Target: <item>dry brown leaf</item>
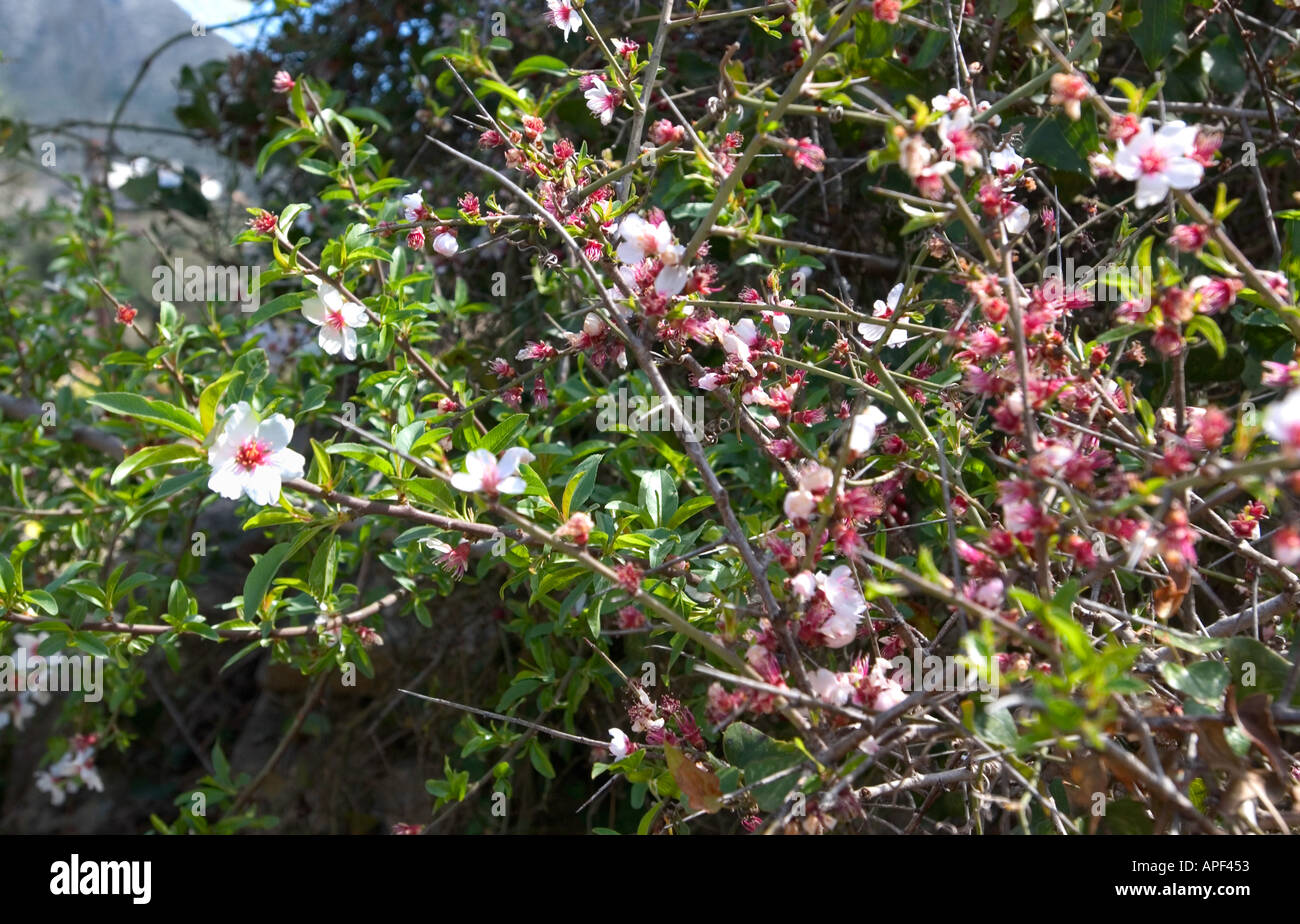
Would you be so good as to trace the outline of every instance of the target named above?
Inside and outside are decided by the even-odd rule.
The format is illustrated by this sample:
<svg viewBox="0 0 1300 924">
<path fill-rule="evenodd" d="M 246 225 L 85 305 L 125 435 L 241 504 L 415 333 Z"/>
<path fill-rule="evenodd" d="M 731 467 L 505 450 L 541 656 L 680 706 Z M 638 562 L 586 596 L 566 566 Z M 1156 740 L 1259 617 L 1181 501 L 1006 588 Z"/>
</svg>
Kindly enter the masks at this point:
<svg viewBox="0 0 1300 924">
<path fill-rule="evenodd" d="M 666 744 L 664 749 L 668 767 L 682 793 L 687 797 L 690 807 L 697 811 L 704 811 L 710 814 L 718 812 L 722 806 L 720 781 L 714 773 L 688 757 L 677 747 Z"/>
<path fill-rule="evenodd" d="M 1156 619 L 1162 622 L 1166 621 L 1180 609 L 1183 601 L 1190 589 L 1191 582 L 1190 573 L 1186 568 L 1170 572 L 1172 577 L 1166 577 L 1163 582 L 1153 593 Z"/>
</svg>

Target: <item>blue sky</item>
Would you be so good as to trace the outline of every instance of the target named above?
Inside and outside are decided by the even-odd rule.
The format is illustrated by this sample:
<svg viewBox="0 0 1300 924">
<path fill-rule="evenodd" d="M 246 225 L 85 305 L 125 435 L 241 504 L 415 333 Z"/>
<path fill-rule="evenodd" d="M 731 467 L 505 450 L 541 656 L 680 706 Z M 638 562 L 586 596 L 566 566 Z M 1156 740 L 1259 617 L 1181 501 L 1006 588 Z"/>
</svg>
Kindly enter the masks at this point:
<svg viewBox="0 0 1300 924">
<path fill-rule="evenodd" d="M 201 24 L 208 25 L 237 20 L 249 16 L 259 8 L 266 9 L 273 7 L 273 2 L 253 2 L 253 0 L 174 0 L 175 3 Z M 220 30 L 216 33 L 238 47 L 244 48 L 254 40 L 265 24 L 261 22 L 254 22 L 236 28 Z"/>
</svg>

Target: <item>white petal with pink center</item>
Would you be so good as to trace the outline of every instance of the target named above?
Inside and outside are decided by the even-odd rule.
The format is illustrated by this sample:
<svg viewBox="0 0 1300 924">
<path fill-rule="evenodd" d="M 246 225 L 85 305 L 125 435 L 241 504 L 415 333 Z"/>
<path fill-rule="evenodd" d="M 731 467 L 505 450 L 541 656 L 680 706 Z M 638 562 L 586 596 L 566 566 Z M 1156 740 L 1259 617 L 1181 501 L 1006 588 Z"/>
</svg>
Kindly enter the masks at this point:
<svg viewBox="0 0 1300 924">
<path fill-rule="evenodd" d="M 1121 142 L 1111 165 L 1114 172 L 1123 178 L 1137 183 L 1135 202 L 1136 208 L 1145 208 L 1162 202 L 1170 189 L 1186 190 L 1195 187 L 1203 177 L 1204 167 L 1188 155 L 1194 150 L 1198 128 L 1178 121 L 1171 122 L 1155 130 L 1151 119 L 1142 119 L 1140 131 L 1126 142 Z"/>
<path fill-rule="evenodd" d="M 302 477 L 305 469 L 304 456 L 287 447 L 294 433 L 294 422 L 281 414 L 275 414 L 263 421 L 258 419 L 248 402 L 241 401 L 228 410 L 220 432 L 209 451 L 209 462 L 213 470 L 208 483 L 208 488 L 228 500 L 237 500 L 244 495 L 258 505 L 270 505 L 279 502 L 283 479 Z"/>
<path fill-rule="evenodd" d="M 522 494 L 527 487 L 523 479 L 517 474 L 519 466 L 533 461 L 535 457 L 529 450 L 516 447 L 507 450 L 499 460 L 488 450 L 479 448 L 468 453 L 465 459 L 465 471 L 452 474 L 451 485 L 462 492 L 481 492 L 487 494 Z"/>
<path fill-rule="evenodd" d="M 357 337 L 355 329 L 367 325 L 368 319 L 365 310 L 362 306 L 348 300 L 333 286 L 326 282 L 320 282 L 317 289 L 318 295 L 304 303 L 301 310 L 305 318 L 319 327 L 318 342 L 322 350 L 330 355 L 337 355 L 341 352 L 346 360 L 356 360 Z"/>
</svg>

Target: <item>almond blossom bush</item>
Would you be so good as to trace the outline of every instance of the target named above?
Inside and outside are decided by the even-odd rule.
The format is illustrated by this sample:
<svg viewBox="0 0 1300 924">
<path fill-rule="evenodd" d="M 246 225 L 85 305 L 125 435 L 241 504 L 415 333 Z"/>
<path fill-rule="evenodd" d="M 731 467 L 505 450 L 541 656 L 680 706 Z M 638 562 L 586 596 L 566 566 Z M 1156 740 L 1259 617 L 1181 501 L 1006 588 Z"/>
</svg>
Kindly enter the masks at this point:
<svg viewBox="0 0 1300 924">
<path fill-rule="evenodd" d="M 293 165 L 318 184 L 312 202 L 278 202 L 272 185 L 235 242 L 260 255 L 262 307 L 246 316 L 211 304 L 202 318 L 146 307 L 115 261 L 122 232 L 91 187 L 57 243 L 55 296 L 14 275 L 4 435 L 10 458 L 0 591 L 7 642 L 110 657 L 106 702 L 65 707 L 75 737 L 52 750 L 36 784 L 58 803 L 103 784 L 94 749 L 129 749 L 142 659 L 158 647 L 175 666 L 189 637 L 230 647 L 232 661 L 261 651 L 327 683 L 359 667 L 396 619 L 431 625 L 462 582 L 497 587 L 516 664 L 493 702 L 451 703 L 428 678 L 405 708 L 466 710 L 460 751 L 427 786 L 437 820 L 461 804 L 486 819 L 492 793 L 514 794 L 519 775 L 580 765 L 586 804 L 608 803 L 607 831 L 1127 832 L 1295 831 L 1298 805 L 1296 603 L 1300 596 L 1300 372 L 1295 275 L 1295 109 L 1265 81 L 1284 82 L 1295 13 L 1270 4 L 872 2 L 666 5 L 636 19 L 609 5 L 550 0 L 522 6 L 504 38 L 469 29 L 416 61 L 434 120 L 409 165 L 381 154 L 389 121 L 309 74 L 277 74 L 278 128 L 256 163 Z M 204 559 L 148 550 L 144 523 L 187 546 L 189 514 L 220 499 L 237 502 L 245 530 L 273 537 L 224 613 L 201 613 L 190 587 Z M 203 782 L 227 831 L 258 822 L 256 781 L 233 780 L 223 758 Z M 620 393 L 657 405 L 667 426 L 597 426 L 598 402 Z M 296 325 L 303 346 L 272 364 L 268 324 Z M 503 340 L 474 340 L 474 319 L 495 312 L 513 322 Z M 677 49 L 707 58 L 707 82 L 686 80 Z M 182 800 L 163 830 L 208 830 Z M 39 704 L 5 701 L 0 722 L 17 728 Z M 549 51 L 519 60 L 511 40 L 525 37 Z M 979 685 L 942 679 L 944 657 Z M 384 580 L 361 585 L 372 554 Z M 697 399 L 710 426 L 692 429 Z"/>
</svg>

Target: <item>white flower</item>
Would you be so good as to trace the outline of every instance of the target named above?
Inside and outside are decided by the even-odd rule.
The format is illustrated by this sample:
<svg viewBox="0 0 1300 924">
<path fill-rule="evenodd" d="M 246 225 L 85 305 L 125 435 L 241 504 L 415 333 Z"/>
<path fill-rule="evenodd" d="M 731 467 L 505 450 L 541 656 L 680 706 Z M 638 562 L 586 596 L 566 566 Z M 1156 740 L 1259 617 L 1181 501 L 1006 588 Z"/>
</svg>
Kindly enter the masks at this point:
<svg viewBox="0 0 1300 924">
<path fill-rule="evenodd" d="M 624 264 L 638 264 L 648 256 L 654 256 L 671 249 L 673 235 L 666 222 L 652 224 L 636 214 L 629 214 L 622 219 L 617 234 L 622 240 L 616 251 L 617 258 Z"/>
<path fill-rule="evenodd" d="M 858 620 L 852 617 L 837 612 L 827 619 L 819 629 L 827 647 L 834 648 L 842 648 L 851 643 L 856 636 Z"/>
<path fill-rule="evenodd" d="M 260 506 L 279 502 L 282 479 L 302 477 L 306 461 L 302 455 L 288 448 L 294 429 L 293 421 L 278 413 L 260 422 L 247 401 L 240 401 L 228 411 L 220 432 L 209 451 L 208 459 L 213 471 L 208 483 L 209 489 L 230 500 L 238 500 L 243 494 Z"/>
<path fill-rule="evenodd" d="M 852 683 L 842 675 L 830 671 L 824 668 L 819 668 L 809 675 L 808 679 L 811 690 L 819 699 L 838 706 L 842 706 L 848 701 L 853 689 Z"/>
<path fill-rule="evenodd" d="M 418 221 L 424 205 L 421 191 L 418 191 L 405 195 L 401 199 L 401 204 L 404 216 L 407 221 Z"/>
<path fill-rule="evenodd" d="M 783 336 L 789 332 L 791 323 L 788 315 L 782 312 L 763 312 L 764 316 L 771 324 L 775 332 L 779 335 Z"/>
<path fill-rule="evenodd" d="M 942 113 L 946 113 L 963 108 L 969 108 L 970 102 L 959 89 L 951 88 L 946 95 L 932 97 L 931 108 Z"/>
<path fill-rule="evenodd" d="M 12 722 L 16 730 L 21 731 L 24 727 L 25 721 L 35 715 L 36 705 L 32 700 L 31 696 L 25 692 L 20 692 L 9 702 L 0 708 L 0 729 L 4 728 Z"/>
<path fill-rule="evenodd" d="M 1281 444 L 1291 449 L 1300 448 L 1300 389 L 1294 389 L 1283 400 L 1272 403 L 1265 412 L 1263 427 L 1266 434 Z"/>
<path fill-rule="evenodd" d="M 817 589 L 817 583 L 815 575 L 809 571 L 803 571 L 791 579 L 791 589 L 798 599 L 805 602 L 813 596 Z"/>
<path fill-rule="evenodd" d="M 357 335 L 354 329 L 366 326 L 368 319 L 364 307 L 345 298 L 335 286 L 324 280 L 317 280 L 317 295 L 304 303 L 301 310 L 305 318 L 319 327 L 318 342 L 322 350 L 332 356 L 341 352 L 346 360 L 356 360 Z"/>
<path fill-rule="evenodd" d="M 582 18 L 571 4 L 570 0 L 547 0 L 548 11 L 545 17 L 550 24 L 562 30 L 564 34 L 564 41 L 567 42 L 570 32 L 575 32 L 582 27 Z"/>
<path fill-rule="evenodd" d="M 1024 205 L 1017 203 L 1013 209 L 1002 218 L 1003 227 L 1008 236 L 1018 235 L 1028 227 L 1031 217 L 1029 211 Z"/>
<path fill-rule="evenodd" d="M 706 391 L 711 391 L 717 388 L 724 380 L 724 376 L 717 373 L 710 372 L 700 377 L 697 383 L 698 387 Z"/>
<path fill-rule="evenodd" d="M 899 165 L 909 177 L 916 178 L 933 160 L 935 153 L 922 136 L 918 135 L 908 135 L 899 142 Z"/>
<path fill-rule="evenodd" d="M 716 318 L 713 323 L 713 331 L 723 349 L 738 362 L 747 363 L 751 357 L 751 348 L 759 343 L 759 331 L 751 319 L 745 318 L 733 325 L 723 318 Z"/>
<path fill-rule="evenodd" d="M 678 265 L 669 265 L 665 258 L 664 265 L 656 277 L 654 286 L 655 290 L 659 295 L 667 297 L 675 296 L 681 292 L 689 277 L 689 270 L 685 267 Z M 684 249 L 677 244 L 675 258 L 680 257 Z"/>
<path fill-rule="evenodd" d="M 445 231 L 436 235 L 433 242 L 434 250 L 441 255 L 451 257 L 458 251 L 458 242 L 456 236 L 448 231 Z"/>
<path fill-rule="evenodd" d="M 849 441 L 849 449 L 853 452 L 859 454 L 865 453 L 875 441 L 878 428 L 887 420 L 886 415 L 876 407 L 870 405 L 867 409 L 853 418 Z"/>
<path fill-rule="evenodd" d="M 631 745 L 629 738 L 620 728 L 610 728 L 609 733 L 611 740 L 609 747 L 610 752 L 616 760 L 622 760 L 627 756 L 630 751 Z"/>
<path fill-rule="evenodd" d="M 903 285 L 899 282 L 888 293 L 886 301 L 876 300 L 873 307 L 873 317 L 889 319 L 896 309 L 903 290 Z M 863 323 L 858 326 L 859 334 L 869 343 L 873 343 L 885 335 L 886 327 L 879 324 Z M 893 347 L 906 343 L 908 337 L 907 331 L 896 327 L 890 334 L 886 346 Z"/>
<path fill-rule="evenodd" d="M 526 485 L 522 477 L 517 474 L 519 466 L 533 461 L 535 457 L 528 449 L 516 448 L 507 449 L 499 461 L 488 449 L 476 449 L 467 454 L 465 461 L 465 471 L 452 474 L 451 485 L 462 492 L 482 492 L 486 494 L 519 494 L 524 492 Z"/>
<path fill-rule="evenodd" d="M 113 162 L 107 176 L 107 183 L 110 189 L 115 190 L 119 189 L 127 183 L 134 175 L 130 165 L 120 162 Z"/>
<path fill-rule="evenodd" d="M 38 790 L 46 792 L 50 795 L 52 805 L 57 807 L 63 804 L 66 798 L 63 786 L 49 771 L 38 771 L 35 775 L 35 785 Z"/>
<path fill-rule="evenodd" d="M 584 95 L 588 109 L 598 118 L 603 125 L 609 125 L 618 104 L 618 98 L 614 92 L 610 90 L 601 77 L 592 77 L 590 88 L 585 91 Z"/>
<path fill-rule="evenodd" d="M 866 603 L 858 588 L 852 569 L 846 565 L 839 565 L 828 575 L 818 574 L 817 579 L 823 593 L 837 615 L 853 619 L 855 627 L 865 609 Z"/>
<path fill-rule="evenodd" d="M 1171 188 L 1181 190 L 1190 189 L 1200 182 L 1204 168 L 1200 163 L 1187 155 L 1194 150 L 1198 128 L 1175 120 L 1155 131 L 1151 119 L 1143 119 L 1138 133 L 1125 142 L 1121 142 L 1113 160 L 1112 170 L 1123 178 L 1137 183 L 1136 208 L 1143 208 L 1160 203 Z"/>
<path fill-rule="evenodd" d="M 787 517 L 792 520 L 800 520 L 809 518 L 816 508 L 817 502 L 815 497 L 808 491 L 800 490 L 787 493 L 783 506 L 784 511 Z"/>
<path fill-rule="evenodd" d="M 990 164 L 994 170 L 1000 173 L 1013 173 L 1019 171 L 1024 163 L 1024 158 L 1015 151 L 1010 144 L 1005 144 L 989 153 Z"/>
</svg>

